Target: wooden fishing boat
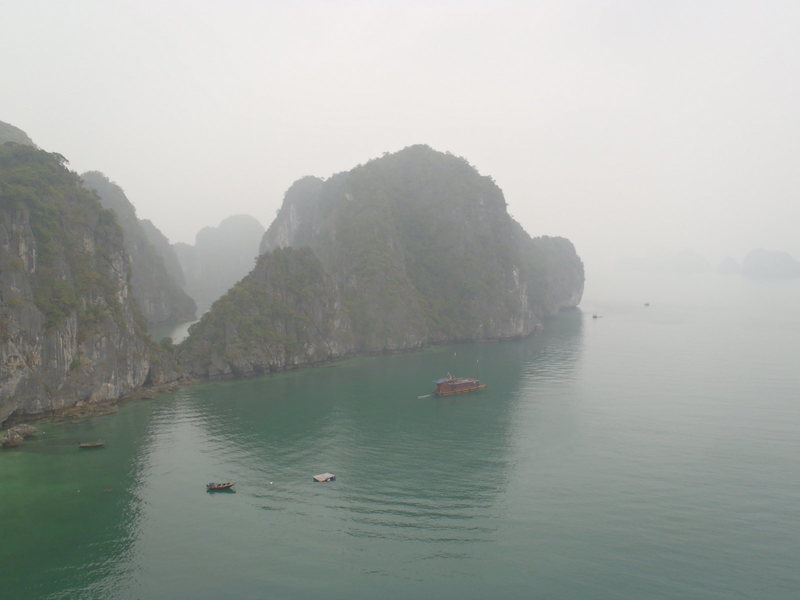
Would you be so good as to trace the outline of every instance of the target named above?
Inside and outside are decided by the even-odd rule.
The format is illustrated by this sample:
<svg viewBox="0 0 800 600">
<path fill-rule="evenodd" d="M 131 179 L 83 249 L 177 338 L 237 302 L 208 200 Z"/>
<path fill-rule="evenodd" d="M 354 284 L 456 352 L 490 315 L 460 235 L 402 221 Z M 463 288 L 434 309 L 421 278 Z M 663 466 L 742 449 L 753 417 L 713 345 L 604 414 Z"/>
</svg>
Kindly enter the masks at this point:
<svg viewBox="0 0 800 600">
<path fill-rule="evenodd" d="M 444 396 L 477 391 L 486 388 L 486 384 L 482 384 L 478 378 L 458 378 L 448 374 L 448 376 L 434 381 L 435 387 L 432 393 L 438 396 Z"/>
<path fill-rule="evenodd" d="M 91 442 L 79 443 L 78 446 L 83 449 L 96 448 L 104 447 L 106 442 L 102 441 L 94 441 L 96 442 Z"/>
<path fill-rule="evenodd" d="M 328 482 L 335 481 L 336 477 L 335 474 L 329 473 L 324 473 L 317 475 L 313 476 L 313 481 L 318 482 Z"/>
<path fill-rule="evenodd" d="M 232 488 L 235 484 L 235 482 L 212 482 L 207 484 L 207 491 L 219 491 L 228 490 Z"/>
</svg>

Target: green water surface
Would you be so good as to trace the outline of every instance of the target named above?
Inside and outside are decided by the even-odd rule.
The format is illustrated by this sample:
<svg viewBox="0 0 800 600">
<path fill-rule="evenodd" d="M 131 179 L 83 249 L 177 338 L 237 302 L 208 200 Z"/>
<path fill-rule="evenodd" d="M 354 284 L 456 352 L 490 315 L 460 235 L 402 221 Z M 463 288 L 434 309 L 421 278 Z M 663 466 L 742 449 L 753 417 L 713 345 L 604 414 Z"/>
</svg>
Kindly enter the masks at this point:
<svg viewBox="0 0 800 600">
<path fill-rule="evenodd" d="M 588 288 L 583 311 L 568 311 L 548 323 L 543 333 L 529 340 L 436 348 L 417 353 L 367 358 L 267 378 L 196 385 L 156 399 L 123 404 L 118 414 L 72 423 L 41 423 L 43 434 L 16 450 L 0 453 L 0 592 L 3 598 L 101 599 L 306 598 L 790 599 L 800 597 L 800 406 L 798 369 L 800 285 L 715 278 L 692 283 L 657 277 L 636 285 Z M 490 386 L 482 392 L 448 398 L 422 397 L 447 370 L 459 375 L 478 375 Z M 206 482 L 236 480 L 235 493 L 205 493 Z M 313 483 L 311 476 L 328 470 L 338 476 L 332 484 Z M 106 440 L 103 450 L 78 450 L 78 441 Z"/>
</svg>

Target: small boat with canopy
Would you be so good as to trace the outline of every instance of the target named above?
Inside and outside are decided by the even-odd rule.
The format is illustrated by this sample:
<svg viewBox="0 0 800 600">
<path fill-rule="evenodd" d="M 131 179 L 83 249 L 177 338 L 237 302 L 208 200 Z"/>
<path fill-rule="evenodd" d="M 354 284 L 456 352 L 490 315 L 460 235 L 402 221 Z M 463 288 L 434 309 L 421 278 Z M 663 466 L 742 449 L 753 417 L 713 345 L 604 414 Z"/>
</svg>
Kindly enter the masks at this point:
<svg viewBox="0 0 800 600">
<path fill-rule="evenodd" d="M 235 484 L 235 482 L 212 482 L 207 484 L 207 491 L 211 492 L 216 491 L 221 491 L 230 490 Z"/>
</svg>

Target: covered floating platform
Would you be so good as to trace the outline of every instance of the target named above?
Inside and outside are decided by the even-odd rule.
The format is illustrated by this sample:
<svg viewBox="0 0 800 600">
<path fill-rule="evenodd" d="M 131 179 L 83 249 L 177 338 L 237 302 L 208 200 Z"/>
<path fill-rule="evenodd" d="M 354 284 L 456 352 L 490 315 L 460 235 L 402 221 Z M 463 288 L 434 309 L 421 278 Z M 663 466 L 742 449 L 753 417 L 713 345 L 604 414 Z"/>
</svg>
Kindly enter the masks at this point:
<svg viewBox="0 0 800 600">
<path fill-rule="evenodd" d="M 328 482 L 335 481 L 337 475 L 330 473 L 324 473 L 313 476 L 313 481 L 318 482 Z"/>
<path fill-rule="evenodd" d="M 434 380 L 435 387 L 432 393 L 438 396 L 444 396 L 477 391 L 486 388 L 486 384 L 482 384 L 478 378 L 457 378 L 448 374 L 448 376 L 440 379 Z"/>
</svg>

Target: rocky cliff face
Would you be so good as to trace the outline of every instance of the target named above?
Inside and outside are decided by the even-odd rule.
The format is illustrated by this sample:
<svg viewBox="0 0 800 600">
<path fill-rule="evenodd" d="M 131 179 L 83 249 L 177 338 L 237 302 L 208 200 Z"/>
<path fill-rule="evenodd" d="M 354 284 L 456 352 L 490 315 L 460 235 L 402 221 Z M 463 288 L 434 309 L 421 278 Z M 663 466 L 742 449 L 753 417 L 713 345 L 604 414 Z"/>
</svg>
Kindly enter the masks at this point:
<svg viewBox="0 0 800 600">
<path fill-rule="evenodd" d="M 196 312 L 195 302 L 182 288 L 183 277 L 174 250 L 164 236 L 151 222 L 138 219 L 134 208 L 121 188 L 99 172 L 86 172 L 81 176 L 85 187 L 97 193 L 102 205 L 115 213 L 124 234 L 124 245 L 132 263 L 132 294 L 148 324 L 180 323 L 193 320 Z"/>
<path fill-rule="evenodd" d="M 132 299 L 130 262 L 122 241 L 122 233 L 112 213 L 102 208 L 94 195 L 82 187 L 80 179 L 63 167 L 63 157 L 22 145 L 8 143 L 0 146 L 0 424 L 12 414 L 28 414 L 55 410 L 79 403 L 115 399 L 137 387 L 175 377 L 160 351 L 146 335 Z"/>
<path fill-rule="evenodd" d="M 235 215 L 225 219 L 216 227 L 206 227 L 197 233 L 194 246 L 182 243 L 175 244 L 175 249 L 186 278 L 186 288 L 196 301 L 200 312 L 204 312 L 221 296 L 243 277 L 252 270 L 258 253 L 258 246 L 264 231 L 263 226 L 254 218 L 248 215 Z"/>
<path fill-rule="evenodd" d="M 146 238 L 162 260 L 167 273 L 171 280 L 182 290 L 186 290 L 186 280 L 176 252 L 174 247 L 166 236 L 148 219 L 139 219 L 139 224 Z"/>
<path fill-rule="evenodd" d="M 180 347 L 179 356 L 189 372 L 208 377 L 233 376 L 249 376 L 282 370 L 300 365 L 324 362 L 352 353 L 356 347 L 347 313 L 341 305 L 337 288 L 332 279 L 325 274 L 319 261 L 310 249 L 285 248 L 261 256 L 253 271 L 216 302 L 213 308 L 196 324 L 192 326 L 190 337 Z"/>
<path fill-rule="evenodd" d="M 354 354 L 412 349 L 435 343 L 500 339 L 529 335 L 541 326 L 542 319 L 564 307 L 578 305 L 583 291 L 583 266 L 570 242 L 562 238 L 531 238 L 508 214 L 501 190 L 462 159 L 416 145 L 324 180 L 306 177 L 292 186 L 276 219 L 262 239 L 259 267 L 216 304 L 194 329 L 181 350 L 181 359 L 192 373 L 203 376 L 262 372 L 308 364 Z M 295 274 L 307 271 L 314 286 L 300 288 L 292 279 L 272 277 L 276 261 Z M 276 310 L 274 302 L 280 281 L 293 291 L 291 310 Z M 291 351 L 284 352 L 279 331 L 293 330 Z M 317 303 L 321 302 L 330 309 L 321 313 Z M 309 316 L 327 314 L 322 322 Z M 247 340 L 258 342 L 257 351 Z M 259 317 L 239 319 L 239 314 Z M 314 294 L 297 292 L 314 289 Z"/>
</svg>

